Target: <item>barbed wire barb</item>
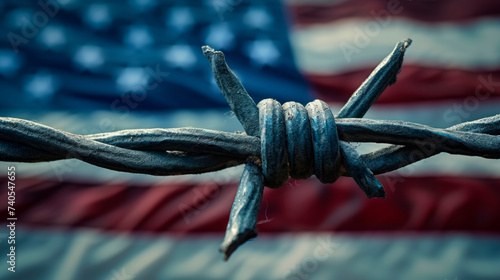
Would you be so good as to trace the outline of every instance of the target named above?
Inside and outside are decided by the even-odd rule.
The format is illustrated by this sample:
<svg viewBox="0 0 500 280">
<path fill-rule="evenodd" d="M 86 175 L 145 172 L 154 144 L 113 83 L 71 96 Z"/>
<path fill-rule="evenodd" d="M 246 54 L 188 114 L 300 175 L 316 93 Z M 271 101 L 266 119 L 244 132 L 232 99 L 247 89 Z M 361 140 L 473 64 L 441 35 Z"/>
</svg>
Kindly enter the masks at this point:
<svg viewBox="0 0 500 280">
<path fill-rule="evenodd" d="M 239 164 L 245 164 L 220 250 L 226 261 L 240 245 L 257 236 L 255 228 L 265 186 L 278 189 L 289 178 L 304 179 L 314 175 L 323 183 L 333 183 L 341 176 L 351 176 L 368 197 L 384 198 L 386 194 L 381 184 L 374 175 L 389 172 L 442 152 L 496 159 L 500 159 L 500 114 L 470 122 L 461 123 L 445 129 L 434 128 L 420 124 L 398 121 L 371 120 L 362 118 L 386 87 L 396 82 L 397 76 L 401 69 L 405 52 L 412 40 L 407 39 L 397 43 L 395 48 L 373 71 L 335 116 L 325 102 L 316 99 L 305 106 L 295 102 L 280 103 L 272 99 L 265 99 L 256 104 L 227 64 L 223 53 L 204 45 L 202 49 L 210 64 L 215 79 L 231 109 L 245 129 L 246 134 L 217 131 L 199 128 L 139 129 L 87 135 L 76 135 L 26 120 L 0 117 L 0 161 L 19 162 L 41 162 L 75 158 L 97 166 L 119 171 L 163 176 L 167 175 L 196 174 L 215 171 Z M 387 147 L 361 156 L 349 142 L 369 142 L 393 144 Z"/>
<path fill-rule="evenodd" d="M 317 100 L 308 104 L 305 112 L 301 104 L 283 104 L 286 111 L 289 131 L 295 131 L 299 127 L 307 127 L 308 116 L 312 116 L 307 134 L 314 133 L 313 138 L 323 140 L 319 141 L 311 141 L 306 137 L 305 142 L 294 146 L 289 155 L 300 154 L 304 157 L 310 157 L 314 153 L 314 163 L 299 163 L 303 166 L 314 166 L 314 172 L 322 183 L 330 183 L 336 181 L 340 175 L 340 163 L 344 166 L 360 187 L 370 197 L 385 197 L 385 192 L 382 185 L 364 163 L 354 147 L 347 143 L 339 143 L 333 114 L 326 103 Z M 267 164 L 266 159 L 275 162 L 278 157 L 287 157 L 283 144 L 285 139 L 276 138 L 286 133 L 268 133 L 269 130 L 284 129 L 283 120 L 275 120 L 267 121 L 269 115 L 279 118 L 280 114 L 272 114 L 273 111 L 282 111 L 281 106 L 278 102 L 265 100 L 259 103 L 262 149 L 263 153 L 267 151 L 270 155 L 262 157 L 262 176 L 256 169 L 249 173 L 247 181 L 244 175 L 238 187 L 238 194 L 233 204 L 225 237 L 221 249 L 227 260 L 236 247 L 256 235 L 254 228 L 257 220 L 257 216 L 261 201 L 255 202 L 252 197 L 240 195 L 240 191 L 254 186 L 256 192 L 261 193 L 264 185 L 253 182 L 261 181 L 263 177 L 269 179 L 268 173 L 278 170 L 283 171 L 271 187 L 279 187 L 288 178 L 286 166 L 279 166 L 287 163 L 286 158 L 282 159 L 275 164 Z M 380 95 L 387 86 L 394 83 L 401 68 L 405 50 L 412 43 L 409 38 L 398 43 L 394 49 L 376 68 L 357 90 L 339 112 L 339 117 L 361 118 Z M 255 117 L 248 119 L 244 115 L 255 115 L 257 111 L 255 104 L 236 76 L 232 72 L 227 65 L 221 52 L 215 52 L 209 47 L 202 47 L 203 51 L 209 60 L 216 81 L 228 102 L 242 124 L 250 135 L 256 135 L 256 128 L 259 124 L 254 122 Z M 296 136 L 288 139 L 288 146 L 303 137 Z M 307 150 L 307 155 L 301 154 L 300 150 Z M 248 168 L 257 168 L 252 165 L 246 164 Z M 271 143 L 268 149 L 266 143 Z M 311 175 L 309 171 L 306 177 Z M 242 217 L 247 219 L 238 219 Z"/>
</svg>

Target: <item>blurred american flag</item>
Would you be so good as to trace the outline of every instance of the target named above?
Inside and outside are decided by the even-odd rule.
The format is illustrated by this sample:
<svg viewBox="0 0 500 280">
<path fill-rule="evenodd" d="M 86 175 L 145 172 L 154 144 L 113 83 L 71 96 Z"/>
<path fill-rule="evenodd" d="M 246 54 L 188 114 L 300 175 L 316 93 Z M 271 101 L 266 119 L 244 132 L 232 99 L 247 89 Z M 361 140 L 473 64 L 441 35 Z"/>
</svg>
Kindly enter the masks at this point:
<svg viewBox="0 0 500 280">
<path fill-rule="evenodd" d="M 17 1 L 0 1 L 0 108 L 1 116 L 29 119 L 73 133 L 86 134 L 124 129 L 190 126 L 228 131 L 243 131 L 216 85 L 200 46 L 207 45 L 224 52 L 228 63 L 257 102 L 265 98 L 305 103 L 319 98 L 329 103 L 335 112 L 399 40 L 411 37 L 414 41 L 407 54 L 397 83 L 385 91 L 366 117 L 377 119 L 396 119 L 443 127 L 500 113 L 500 5 L 498 1 L 314 0 L 265 1 L 221 0 L 192 1 L 162 0 L 97 1 L 65 0 Z M 258 227 L 259 237 L 240 248 L 226 264 L 218 252 L 242 167 L 196 176 L 158 177 L 105 170 L 75 160 L 30 164 L 0 162 L 5 183 L 8 166 L 16 165 L 17 257 L 16 273 L 7 270 L 7 243 L 1 242 L 2 279 L 424 279 L 500 279 L 500 161 L 477 158 L 441 155 L 379 177 L 389 195 L 386 200 L 367 200 L 350 177 L 326 186 L 315 180 L 291 180 L 278 190 L 265 190 Z M 1 213 L 7 217 L 7 188 L 0 188 Z M 371 145 L 360 145 L 360 152 L 375 148 Z"/>
</svg>

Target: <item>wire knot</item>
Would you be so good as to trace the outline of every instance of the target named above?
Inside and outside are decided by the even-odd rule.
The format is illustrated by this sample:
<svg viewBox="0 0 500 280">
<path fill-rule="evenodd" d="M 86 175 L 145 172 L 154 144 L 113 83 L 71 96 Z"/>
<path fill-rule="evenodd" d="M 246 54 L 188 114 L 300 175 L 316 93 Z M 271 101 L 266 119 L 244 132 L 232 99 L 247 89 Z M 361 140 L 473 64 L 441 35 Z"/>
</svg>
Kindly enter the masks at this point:
<svg viewBox="0 0 500 280">
<path fill-rule="evenodd" d="M 271 188 L 278 188 L 290 177 L 298 179 L 304 179 L 309 177 L 313 174 L 323 183 L 334 183 L 341 175 L 341 154 L 339 146 L 339 139 L 334 117 L 329 107 L 325 102 L 318 100 L 308 103 L 305 107 L 299 103 L 293 102 L 288 102 L 282 105 L 278 101 L 271 99 L 265 99 L 258 104 L 261 145 L 262 170 L 265 185 Z"/>
</svg>

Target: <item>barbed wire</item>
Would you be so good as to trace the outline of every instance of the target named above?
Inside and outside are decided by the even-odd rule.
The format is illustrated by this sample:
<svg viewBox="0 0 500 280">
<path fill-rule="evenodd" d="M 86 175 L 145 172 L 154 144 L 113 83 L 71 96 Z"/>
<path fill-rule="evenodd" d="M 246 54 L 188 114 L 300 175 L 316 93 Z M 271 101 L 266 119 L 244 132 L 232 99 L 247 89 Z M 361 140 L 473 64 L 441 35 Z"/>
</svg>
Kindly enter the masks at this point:
<svg viewBox="0 0 500 280">
<path fill-rule="evenodd" d="M 233 133 L 197 128 L 141 129 L 86 135 L 76 135 L 23 119 L 9 118 L 0 118 L 0 161 L 40 162 L 74 158 L 105 168 L 124 172 L 165 175 L 196 174 L 220 170 L 230 166 L 246 163 L 231 211 L 226 233 L 220 249 L 226 260 L 243 243 L 257 235 L 255 228 L 264 187 L 278 188 L 290 177 L 301 179 L 315 175 L 322 183 L 333 183 L 341 176 L 351 176 L 368 197 L 385 197 L 384 188 L 374 175 L 392 171 L 442 152 L 496 159 L 500 158 L 500 115 L 463 123 L 444 129 L 440 129 L 410 122 L 361 119 L 385 88 L 395 82 L 403 61 L 405 50 L 412 43 L 409 38 L 398 43 L 393 51 L 383 60 L 358 89 L 335 117 L 326 103 L 316 99 L 305 106 L 295 102 L 288 102 L 282 105 L 275 100 L 266 99 L 256 104 L 226 63 L 223 53 L 206 46 L 201 49 L 209 61 L 216 81 L 233 112 L 244 127 L 246 133 Z M 394 145 L 361 156 L 349 142 L 370 142 L 392 144 Z"/>
</svg>

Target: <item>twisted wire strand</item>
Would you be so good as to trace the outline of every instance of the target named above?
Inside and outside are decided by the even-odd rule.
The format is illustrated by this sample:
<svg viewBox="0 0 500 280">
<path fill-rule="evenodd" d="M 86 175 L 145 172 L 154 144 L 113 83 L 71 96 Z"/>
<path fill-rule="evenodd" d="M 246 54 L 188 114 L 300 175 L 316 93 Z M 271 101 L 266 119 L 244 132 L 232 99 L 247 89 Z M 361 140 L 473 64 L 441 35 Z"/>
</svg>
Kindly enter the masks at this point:
<svg viewBox="0 0 500 280">
<path fill-rule="evenodd" d="M 209 62 L 216 81 L 231 109 L 244 127 L 246 134 L 225 132 L 196 128 L 141 129 L 86 135 L 78 135 L 62 131 L 30 121 L 12 118 L 0 118 L 0 161 L 35 162 L 50 161 L 75 158 L 97 166 L 119 171 L 157 175 L 195 174 L 220 170 L 227 167 L 246 163 L 231 210 L 225 237 L 220 248 L 226 260 L 243 243 L 257 235 L 255 228 L 264 187 L 278 188 L 290 177 L 301 179 L 315 175 L 322 183 L 331 183 L 341 176 L 351 176 L 368 197 L 385 197 L 383 186 L 373 175 L 392 171 L 442 152 L 500 159 L 500 115 L 463 123 L 444 129 L 408 122 L 361 119 L 387 86 L 395 83 L 401 68 L 405 51 L 412 41 L 408 39 L 397 43 L 395 48 L 377 67 L 356 91 L 336 117 L 325 102 L 317 100 L 304 105 L 294 102 L 281 103 L 268 98 L 256 104 L 236 76 L 227 65 L 223 54 L 205 45 L 202 49 Z M 369 142 L 391 144 L 393 145 L 361 156 L 349 142 Z"/>
<path fill-rule="evenodd" d="M 367 163 L 371 171 L 376 174 L 380 174 L 392 171 L 440 153 L 436 146 L 425 147 L 424 143 L 420 142 L 413 146 L 390 146 L 362 156 Z M 455 125 L 447 129 L 448 132 L 459 132 L 480 133 L 494 135 L 500 135 L 500 115 L 496 115 L 494 116 L 480 119 L 475 121 L 467 122 Z M 421 152 L 415 155 L 415 151 Z"/>
<path fill-rule="evenodd" d="M 157 175 L 169 175 L 194 174 L 214 171 L 226 168 L 230 164 L 241 163 L 245 161 L 245 157 L 199 154 L 200 149 L 214 150 L 219 153 L 213 146 L 231 151 L 231 147 L 241 149 L 233 140 L 230 133 L 222 133 L 205 130 L 202 132 L 196 129 L 160 130 L 149 130 L 145 135 L 143 130 L 130 131 L 84 136 L 61 131 L 46 126 L 23 120 L 8 118 L 0 118 L 1 149 L 0 161 L 18 161 L 31 162 L 75 158 L 102 167 L 119 171 Z M 168 152 L 157 150 L 170 145 L 174 147 L 183 145 L 185 151 L 172 151 Z M 237 139 L 246 142 L 254 140 L 243 135 Z M 207 143 L 200 143 L 199 139 L 206 137 L 212 140 Z M 134 146 L 143 150 L 133 150 Z M 133 141 L 136 137 L 140 141 Z"/>
<path fill-rule="evenodd" d="M 261 141 L 259 137 L 227 132 L 195 128 L 149 129 L 124 130 L 115 132 L 86 135 L 76 135 L 33 122 L 14 118 L 0 118 L 0 161 L 41 162 L 73 158 L 77 158 L 96 165 L 103 161 L 122 162 L 135 156 L 140 157 L 149 156 L 151 168 L 123 167 L 123 164 L 106 166 L 106 168 L 134 173 L 142 173 L 154 175 L 197 174 L 197 168 L 193 168 L 191 161 L 198 161 L 197 166 L 201 166 L 202 159 L 210 159 L 203 168 L 218 170 L 224 168 L 210 163 L 220 161 L 244 163 L 248 156 L 261 157 Z M 378 174 L 396 169 L 390 163 L 397 162 L 399 168 L 412 162 L 402 160 L 400 150 L 412 152 L 422 150 L 422 146 L 432 146 L 432 155 L 442 152 L 488 158 L 500 158 L 500 115 L 460 124 L 446 129 L 440 129 L 409 122 L 349 118 L 335 119 L 339 139 L 348 142 L 365 142 L 395 144 L 405 146 L 393 146 L 360 156 L 372 172 Z M 312 153 L 311 149 L 304 149 L 308 145 L 297 141 L 307 135 L 306 128 L 292 130 L 292 125 L 288 125 L 286 135 L 288 148 L 288 157 L 292 159 L 288 163 L 291 177 L 301 179 L 310 177 L 314 164 L 305 161 L 312 156 L 301 153 Z M 172 159 L 187 161 L 182 170 L 174 169 L 180 167 L 169 164 Z M 297 160 L 303 168 L 312 169 L 305 172 L 297 169 Z M 93 157 L 85 156 L 92 152 L 97 154 Z M 351 175 L 345 172 L 340 175 L 345 176 Z M 168 162 L 165 166 L 165 156 Z"/>
</svg>

